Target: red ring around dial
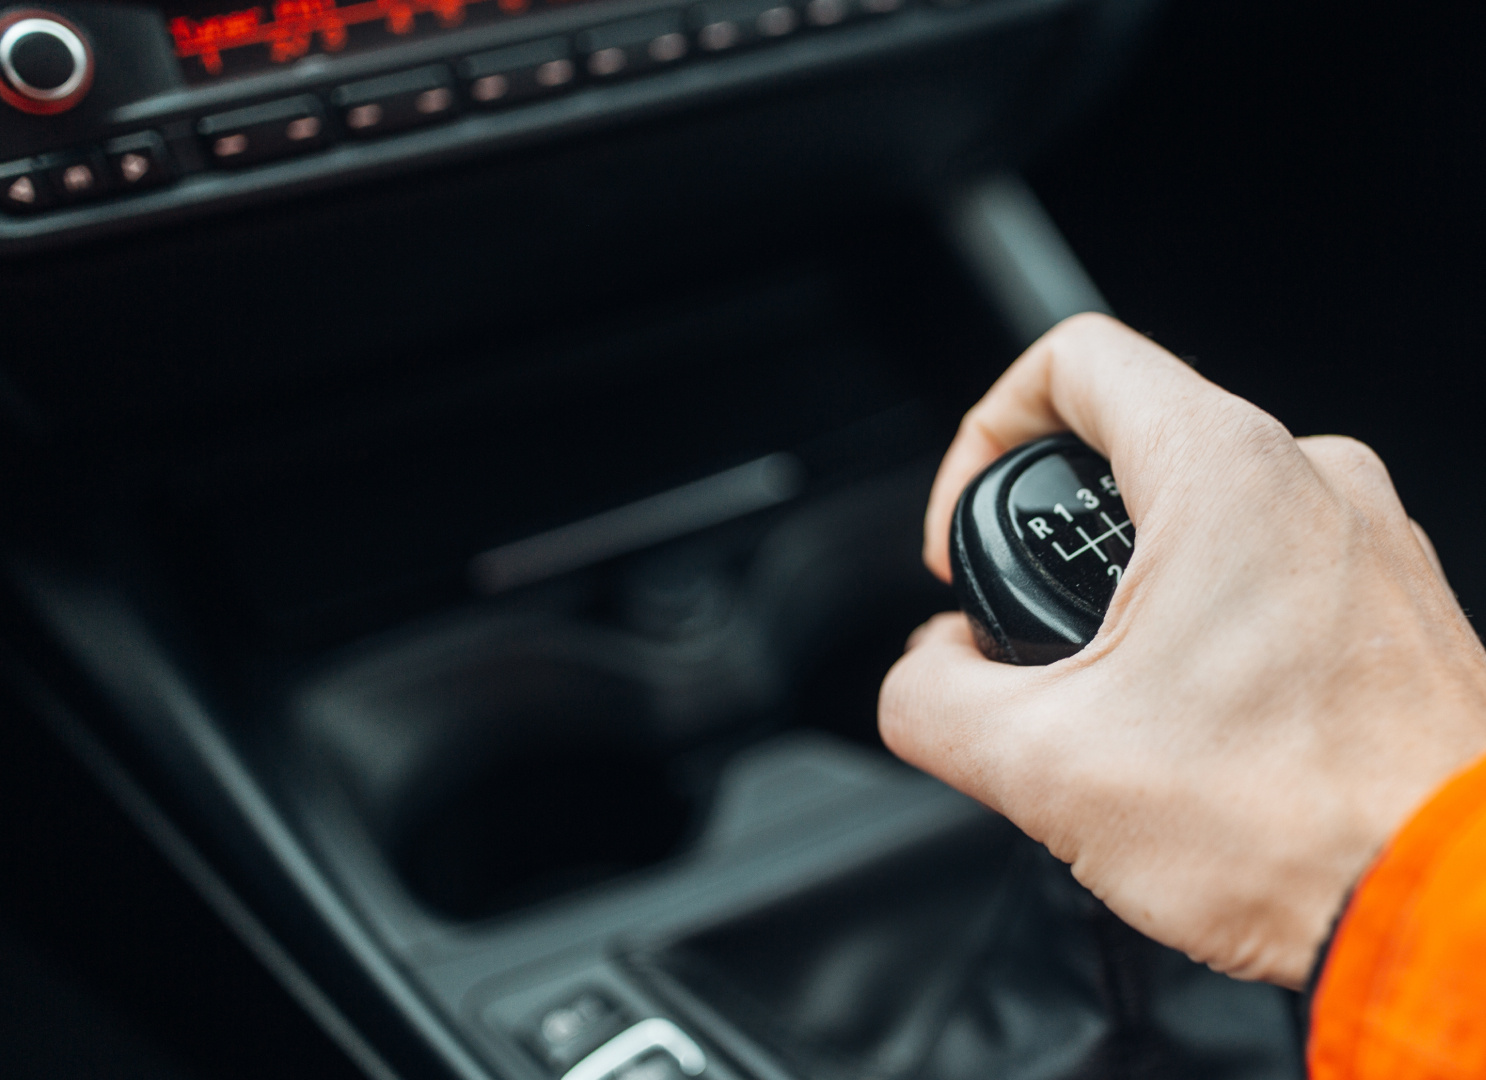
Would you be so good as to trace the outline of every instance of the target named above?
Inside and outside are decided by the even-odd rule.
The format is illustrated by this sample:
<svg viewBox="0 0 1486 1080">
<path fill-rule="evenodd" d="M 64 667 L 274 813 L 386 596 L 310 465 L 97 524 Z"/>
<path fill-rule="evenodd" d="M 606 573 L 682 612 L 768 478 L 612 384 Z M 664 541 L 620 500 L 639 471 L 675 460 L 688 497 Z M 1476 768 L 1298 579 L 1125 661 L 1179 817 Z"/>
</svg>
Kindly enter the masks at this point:
<svg viewBox="0 0 1486 1080">
<path fill-rule="evenodd" d="M 0 72 L 0 100 L 21 111 L 35 115 L 55 115 L 69 110 L 81 102 L 91 87 L 95 65 L 92 47 L 84 31 L 71 21 L 53 12 L 39 9 L 18 9 L 0 15 L 0 37 L 16 23 L 29 19 L 43 19 L 60 24 L 75 34 L 82 45 L 85 56 L 83 76 L 78 85 L 64 97 L 52 100 L 37 100 L 16 90 L 4 75 Z"/>
</svg>

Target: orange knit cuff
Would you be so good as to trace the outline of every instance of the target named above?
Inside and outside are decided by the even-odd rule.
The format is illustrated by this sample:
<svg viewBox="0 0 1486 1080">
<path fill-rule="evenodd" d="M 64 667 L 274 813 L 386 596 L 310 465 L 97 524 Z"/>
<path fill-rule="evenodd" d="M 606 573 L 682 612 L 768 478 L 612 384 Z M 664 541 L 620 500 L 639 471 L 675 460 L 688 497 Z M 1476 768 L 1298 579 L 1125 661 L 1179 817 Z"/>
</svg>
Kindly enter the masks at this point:
<svg viewBox="0 0 1486 1080">
<path fill-rule="evenodd" d="M 1308 1055 L 1311 1080 L 1486 1080 L 1486 757 L 1448 781 L 1402 828 L 1359 884 L 1338 926 L 1314 999 Z"/>
</svg>

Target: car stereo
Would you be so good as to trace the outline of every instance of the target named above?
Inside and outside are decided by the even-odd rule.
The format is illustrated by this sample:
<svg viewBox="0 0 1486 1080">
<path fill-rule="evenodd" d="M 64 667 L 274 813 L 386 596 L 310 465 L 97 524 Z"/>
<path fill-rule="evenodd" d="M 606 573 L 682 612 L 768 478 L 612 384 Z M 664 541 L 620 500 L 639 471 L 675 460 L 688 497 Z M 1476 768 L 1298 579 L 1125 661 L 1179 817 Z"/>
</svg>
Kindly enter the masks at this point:
<svg viewBox="0 0 1486 1080">
<path fill-rule="evenodd" d="M 187 82 L 200 83 L 291 63 L 307 55 L 352 53 L 386 46 L 462 26 L 480 25 L 540 10 L 569 6 L 558 0 L 367 0 L 340 5 L 333 0 L 280 0 L 272 4 L 230 9 L 239 5 L 213 0 L 206 3 L 169 3 L 163 10 Z"/>
<path fill-rule="evenodd" d="M 365 176 L 557 132 L 573 132 L 678 102 L 700 100 L 898 49 L 1083 6 L 1076 0 L 637 0 L 224 0 L 165 0 L 160 4 L 64 2 L 0 9 L 0 254 L 57 241 Z"/>
</svg>

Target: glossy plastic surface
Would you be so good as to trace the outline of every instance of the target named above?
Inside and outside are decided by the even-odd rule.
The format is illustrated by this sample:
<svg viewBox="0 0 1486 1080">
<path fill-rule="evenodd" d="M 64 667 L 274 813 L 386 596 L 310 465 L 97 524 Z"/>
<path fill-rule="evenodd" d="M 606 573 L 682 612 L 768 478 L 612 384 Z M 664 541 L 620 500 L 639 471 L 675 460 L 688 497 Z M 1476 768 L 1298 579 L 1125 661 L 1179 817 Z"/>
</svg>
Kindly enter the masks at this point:
<svg viewBox="0 0 1486 1080">
<path fill-rule="evenodd" d="M 956 506 L 951 535 L 951 558 L 955 589 L 982 651 L 992 660 L 1020 664 L 1047 664 L 1073 654 L 1089 642 L 1097 632 L 1134 547 L 1134 530 L 1107 461 L 1072 435 L 1059 435 L 1028 443 L 999 458 L 968 486 Z"/>
</svg>

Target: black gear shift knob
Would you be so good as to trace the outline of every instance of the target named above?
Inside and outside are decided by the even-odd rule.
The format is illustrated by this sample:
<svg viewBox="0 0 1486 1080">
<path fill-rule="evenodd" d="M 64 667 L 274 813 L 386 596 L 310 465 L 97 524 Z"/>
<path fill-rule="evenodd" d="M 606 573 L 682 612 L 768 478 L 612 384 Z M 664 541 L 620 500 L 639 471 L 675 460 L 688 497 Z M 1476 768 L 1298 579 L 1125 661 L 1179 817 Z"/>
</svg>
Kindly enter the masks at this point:
<svg viewBox="0 0 1486 1080">
<path fill-rule="evenodd" d="M 1032 441 L 1001 456 L 965 488 L 955 510 L 949 541 L 955 590 L 982 652 L 992 660 L 1025 665 L 1048 664 L 1078 652 L 1095 636 L 1134 548 L 1135 533 L 1106 460 L 1072 435 L 1060 435 Z"/>
</svg>

